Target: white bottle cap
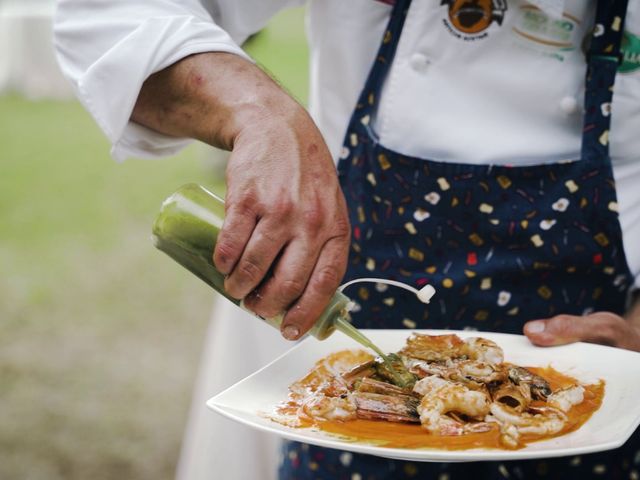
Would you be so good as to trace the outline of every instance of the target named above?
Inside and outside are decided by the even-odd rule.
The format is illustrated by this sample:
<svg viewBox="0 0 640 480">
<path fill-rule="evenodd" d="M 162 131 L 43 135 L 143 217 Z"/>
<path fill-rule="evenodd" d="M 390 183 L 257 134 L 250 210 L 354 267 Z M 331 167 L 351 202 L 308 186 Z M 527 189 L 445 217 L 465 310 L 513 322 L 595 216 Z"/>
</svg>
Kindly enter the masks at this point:
<svg viewBox="0 0 640 480">
<path fill-rule="evenodd" d="M 436 291 L 434 287 L 428 284 L 423 287 L 417 292 L 417 296 L 420 301 L 426 304 L 430 303 L 431 298 L 435 295 Z"/>
</svg>

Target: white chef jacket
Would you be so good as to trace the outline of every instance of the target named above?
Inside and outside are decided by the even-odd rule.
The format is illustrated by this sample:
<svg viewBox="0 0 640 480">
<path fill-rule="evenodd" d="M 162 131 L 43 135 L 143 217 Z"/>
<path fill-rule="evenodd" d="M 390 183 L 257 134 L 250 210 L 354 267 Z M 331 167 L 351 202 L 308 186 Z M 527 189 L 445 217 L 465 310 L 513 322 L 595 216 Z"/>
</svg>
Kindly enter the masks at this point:
<svg viewBox="0 0 640 480">
<path fill-rule="evenodd" d="M 506 0 L 506 10 L 481 32 L 460 32 L 446 5 L 434 0 L 414 0 L 382 96 L 375 126 L 382 144 L 401 153 L 444 161 L 524 165 L 579 158 L 585 69 L 582 41 L 592 26 L 595 0 L 565 0 L 563 17 L 553 19 L 524 0 Z M 176 153 L 191 140 L 165 136 L 128 121 L 142 84 L 147 77 L 188 55 L 208 51 L 223 51 L 247 56 L 239 46 L 251 34 L 261 29 L 272 15 L 285 7 L 306 3 L 301 0 L 60 0 L 55 23 L 55 41 L 62 70 L 71 79 L 79 98 L 112 143 L 112 155 L 119 161 L 131 156 L 154 157 Z M 373 0 L 310 0 L 308 22 L 311 70 L 310 111 L 337 160 L 348 120 L 376 52 L 390 12 L 390 5 Z M 253 365 L 245 364 L 225 376 L 206 367 L 226 357 L 225 370 L 231 363 L 233 336 L 239 339 L 237 314 L 222 302 L 209 334 L 210 339 L 198 389 L 180 470 L 181 478 L 266 478 L 272 455 L 259 455 L 261 440 L 246 430 L 236 431 L 203 410 L 201 401 L 287 346 L 272 334 L 259 334 L 263 355 L 252 355 Z M 627 259 L 640 287 L 640 68 L 632 68 L 617 76 L 610 141 Z M 640 36 L 640 0 L 630 0 L 625 31 L 636 38 Z M 242 335 L 257 336 L 253 321 L 244 321 Z M 630 60 L 640 62 L 640 52 L 631 52 Z M 228 461 L 237 450 L 237 462 Z M 253 469 L 248 459 L 257 461 Z M 247 451 L 253 441 L 255 449 Z"/>
</svg>

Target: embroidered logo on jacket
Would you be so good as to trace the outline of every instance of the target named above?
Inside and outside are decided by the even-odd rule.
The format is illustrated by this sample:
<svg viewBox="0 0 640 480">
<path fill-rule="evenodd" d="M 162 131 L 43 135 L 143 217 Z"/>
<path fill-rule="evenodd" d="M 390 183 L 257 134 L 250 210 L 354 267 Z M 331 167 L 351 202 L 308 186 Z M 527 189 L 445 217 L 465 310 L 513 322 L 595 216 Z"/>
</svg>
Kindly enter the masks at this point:
<svg viewBox="0 0 640 480">
<path fill-rule="evenodd" d="M 619 68 L 619 73 L 630 73 L 640 70 L 640 36 L 635 35 L 628 31 L 625 30 L 621 45 L 621 49 L 623 58 L 622 62 Z"/>
<path fill-rule="evenodd" d="M 546 56 L 554 58 L 564 62 L 566 54 L 574 51 L 580 46 L 580 38 L 583 32 L 581 19 L 566 12 L 562 14 L 561 18 L 552 18 L 543 11 L 532 5 L 524 5 L 515 11 L 512 31 L 515 35 L 519 45 L 529 50 L 536 51 Z"/>
<path fill-rule="evenodd" d="M 444 20 L 445 25 L 453 35 L 468 40 L 486 36 L 486 31 L 494 22 L 501 26 L 507 6 L 506 0 L 441 0 L 441 5 L 448 5 L 448 19 Z"/>
</svg>

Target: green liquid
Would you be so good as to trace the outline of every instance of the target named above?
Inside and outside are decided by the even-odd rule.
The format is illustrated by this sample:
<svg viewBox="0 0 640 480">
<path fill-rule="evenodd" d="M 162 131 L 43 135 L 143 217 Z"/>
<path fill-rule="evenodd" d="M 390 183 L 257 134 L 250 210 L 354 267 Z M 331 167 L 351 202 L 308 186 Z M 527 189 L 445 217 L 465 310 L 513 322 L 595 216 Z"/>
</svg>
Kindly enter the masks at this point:
<svg viewBox="0 0 640 480">
<path fill-rule="evenodd" d="M 388 365 L 390 362 L 386 355 L 367 337 L 355 327 L 344 317 L 339 317 L 334 320 L 335 328 L 364 346 L 371 349 L 383 359 Z"/>
<path fill-rule="evenodd" d="M 382 359 L 386 366 L 392 374 L 394 378 L 394 383 L 399 386 L 404 387 L 408 386 L 413 380 L 412 376 L 408 376 L 397 370 L 388 356 L 366 336 L 349 322 L 343 315 L 335 319 L 334 322 L 335 329 L 340 331 L 362 345 L 374 351 Z"/>
</svg>

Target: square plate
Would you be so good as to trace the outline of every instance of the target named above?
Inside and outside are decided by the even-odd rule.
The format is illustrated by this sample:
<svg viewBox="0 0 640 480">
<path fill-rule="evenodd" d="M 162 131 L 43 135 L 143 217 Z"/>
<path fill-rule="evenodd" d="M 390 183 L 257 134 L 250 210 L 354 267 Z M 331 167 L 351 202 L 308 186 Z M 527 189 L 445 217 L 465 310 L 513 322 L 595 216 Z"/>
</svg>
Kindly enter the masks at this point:
<svg viewBox="0 0 640 480">
<path fill-rule="evenodd" d="M 331 353 L 346 349 L 362 348 L 351 339 L 338 333 L 321 342 L 313 338 L 307 338 L 268 365 L 207 401 L 208 407 L 230 419 L 260 430 L 270 432 L 288 439 L 325 447 L 397 459 L 416 461 L 443 461 L 447 462 L 530 459 L 585 454 L 617 448 L 628 439 L 640 423 L 640 353 L 593 344 L 577 343 L 559 347 L 543 348 L 533 346 L 525 336 L 472 331 L 417 330 L 416 333 L 437 334 L 456 333 L 462 338 L 478 336 L 495 341 L 504 351 L 506 361 L 525 366 L 552 366 L 561 372 L 573 376 L 585 384 L 605 379 L 605 394 L 601 408 L 578 430 L 557 438 L 531 443 L 519 451 L 481 448 L 458 451 L 431 449 L 411 449 L 389 448 L 358 441 L 348 441 L 311 428 L 290 428 L 271 421 L 263 414 L 273 412 L 275 406 L 287 398 L 289 385 L 307 374 L 316 361 Z M 398 351 L 405 343 L 406 339 L 412 332 L 408 330 L 362 330 L 365 334 L 384 351 Z"/>
</svg>

